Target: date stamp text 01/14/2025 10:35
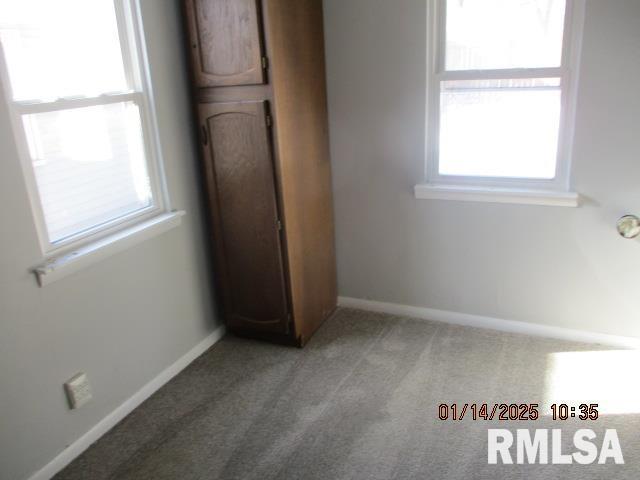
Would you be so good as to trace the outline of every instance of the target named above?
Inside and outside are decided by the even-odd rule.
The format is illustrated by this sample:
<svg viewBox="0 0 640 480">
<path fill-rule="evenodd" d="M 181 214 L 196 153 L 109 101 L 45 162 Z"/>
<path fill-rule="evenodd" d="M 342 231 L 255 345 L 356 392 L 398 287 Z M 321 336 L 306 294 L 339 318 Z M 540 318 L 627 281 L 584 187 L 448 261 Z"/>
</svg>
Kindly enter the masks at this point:
<svg viewBox="0 0 640 480">
<path fill-rule="evenodd" d="M 496 403 L 492 405 L 488 404 L 455 404 L 440 404 L 438 410 L 438 418 L 443 421 L 462 421 L 465 417 L 475 421 L 537 421 L 540 416 L 540 404 L 518 404 Z M 599 418 L 598 404 L 588 404 L 584 403 L 577 406 L 572 406 L 565 404 L 552 404 L 550 408 L 552 419 L 564 421 L 576 418 L 583 421 L 595 421 Z"/>
</svg>

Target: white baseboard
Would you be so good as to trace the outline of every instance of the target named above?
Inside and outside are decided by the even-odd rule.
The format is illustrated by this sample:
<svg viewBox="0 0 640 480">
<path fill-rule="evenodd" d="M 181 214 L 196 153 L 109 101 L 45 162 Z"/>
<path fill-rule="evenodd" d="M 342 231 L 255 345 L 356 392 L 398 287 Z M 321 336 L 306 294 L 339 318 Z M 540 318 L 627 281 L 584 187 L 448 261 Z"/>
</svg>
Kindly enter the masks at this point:
<svg viewBox="0 0 640 480">
<path fill-rule="evenodd" d="M 147 384 L 108 415 L 81 437 L 74 442 L 40 470 L 31 476 L 28 480 L 49 480 L 64 468 L 123 419 L 143 402 L 156 392 L 223 337 L 225 333 L 225 326 L 220 326 L 206 338 Z"/>
<path fill-rule="evenodd" d="M 508 320 L 434 309 L 345 297 L 339 297 L 338 302 L 339 306 L 370 311 L 410 317 L 419 319 L 500 331 L 584 343 L 591 343 L 620 348 L 640 349 L 640 338 L 619 336 L 538 324 Z"/>
</svg>

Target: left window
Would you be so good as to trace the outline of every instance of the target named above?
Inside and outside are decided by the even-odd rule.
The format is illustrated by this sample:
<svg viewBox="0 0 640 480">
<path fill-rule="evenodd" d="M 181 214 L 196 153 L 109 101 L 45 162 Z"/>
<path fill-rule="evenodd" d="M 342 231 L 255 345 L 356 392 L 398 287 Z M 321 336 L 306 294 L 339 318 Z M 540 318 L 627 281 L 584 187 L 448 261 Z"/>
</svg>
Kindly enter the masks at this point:
<svg viewBox="0 0 640 480">
<path fill-rule="evenodd" d="M 14 129 L 44 253 L 48 254 L 86 243 L 149 219 L 169 208 L 163 183 L 156 129 L 137 6 L 134 0 L 1 0 L 0 5 L 0 39 L 2 50 L 0 69 L 14 124 Z"/>
</svg>

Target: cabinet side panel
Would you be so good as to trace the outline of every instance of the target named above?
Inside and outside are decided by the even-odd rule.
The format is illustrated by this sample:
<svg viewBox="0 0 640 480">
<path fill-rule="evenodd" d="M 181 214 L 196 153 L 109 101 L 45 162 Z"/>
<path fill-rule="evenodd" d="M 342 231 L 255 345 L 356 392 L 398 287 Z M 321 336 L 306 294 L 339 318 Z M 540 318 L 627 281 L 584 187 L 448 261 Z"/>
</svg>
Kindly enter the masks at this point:
<svg viewBox="0 0 640 480">
<path fill-rule="evenodd" d="M 332 192 L 328 129 L 322 5 L 322 0 L 265 0 L 266 30 L 271 60 L 278 156 L 287 239 L 287 247 L 290 271 L 292 302 L 296 332 L 301 342 L 305 342 L 335 308 L 337 295 Z"/>
</svg>

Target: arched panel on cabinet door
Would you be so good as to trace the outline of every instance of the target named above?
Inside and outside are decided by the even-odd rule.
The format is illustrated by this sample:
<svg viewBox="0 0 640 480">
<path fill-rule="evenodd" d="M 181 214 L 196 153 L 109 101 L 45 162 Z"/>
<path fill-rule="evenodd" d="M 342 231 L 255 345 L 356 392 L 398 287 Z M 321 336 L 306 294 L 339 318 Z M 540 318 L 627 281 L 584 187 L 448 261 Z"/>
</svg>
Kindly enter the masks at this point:
<svg viewBox="0 0 640 480">
<path fill-rule="evenodd" d="M 265 80 L 265 72 L 266 64 L 263 58 L 263 47 L 259 0 L 185 0 L 185 7 L 194 75 L 196 86 L 200 88 L 263 84 Z"/>
</svg>

